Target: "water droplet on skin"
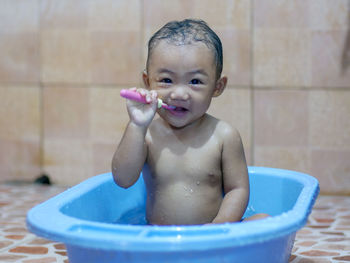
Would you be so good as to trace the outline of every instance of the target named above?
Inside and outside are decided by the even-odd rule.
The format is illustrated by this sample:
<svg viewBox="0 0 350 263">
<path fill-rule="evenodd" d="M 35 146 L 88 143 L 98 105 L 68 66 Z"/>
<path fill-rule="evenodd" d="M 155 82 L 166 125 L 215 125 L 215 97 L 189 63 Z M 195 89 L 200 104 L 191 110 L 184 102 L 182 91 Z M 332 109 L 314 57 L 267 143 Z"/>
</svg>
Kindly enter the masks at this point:
<svg viewBox="0 0 350 263">
<path fill-rule="evenodd" d="M 190 189 L 190 193 L 193 193 L 194 192 L 193 189 Z"/>
<path fill-rule="evenodd" d="M 197 180 L 196 185 L 199 186 L 200 184 L 199 180 L 198 182 Z"/>
</svg>

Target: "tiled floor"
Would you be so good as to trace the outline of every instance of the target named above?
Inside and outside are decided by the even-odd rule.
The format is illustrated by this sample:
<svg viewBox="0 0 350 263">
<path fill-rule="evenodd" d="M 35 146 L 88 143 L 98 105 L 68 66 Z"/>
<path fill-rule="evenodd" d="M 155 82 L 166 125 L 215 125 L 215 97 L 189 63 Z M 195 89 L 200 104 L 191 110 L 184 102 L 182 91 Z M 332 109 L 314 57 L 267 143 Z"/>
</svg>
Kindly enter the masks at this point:
<svg viewBox="0 0 350 263">
<path fill-rule="evenodd" d="M 63 262 L 67 263 L 68 261 L 64 245 L 62 244 L 53 242 L 37 237 L 26 230 L 25 219 L 28 209 L 37 204 L 64 190 L 64 188 L 53 186 L 25 185 L 0 185 L 0 262 L 41 263 Z M 320 196 L 316 202 L 308 223 L 305 227 L 298 232 L 290 261 L 292 263 L 312 263 L 341 262 L 350 262 L 350 197 Z"/>
</svg>

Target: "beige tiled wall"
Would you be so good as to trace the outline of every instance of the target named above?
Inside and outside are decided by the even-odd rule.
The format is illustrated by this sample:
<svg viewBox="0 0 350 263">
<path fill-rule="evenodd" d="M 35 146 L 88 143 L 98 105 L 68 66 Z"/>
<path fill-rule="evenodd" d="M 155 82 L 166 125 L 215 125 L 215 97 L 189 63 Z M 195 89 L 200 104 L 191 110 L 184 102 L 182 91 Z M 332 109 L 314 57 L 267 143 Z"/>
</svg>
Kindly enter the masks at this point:
<svg viewBox="0 0 350 263">
<path fill-rule="evenodd" d="M 259 0 L 254 2 L 253 15 L 253 86 L 254 94 L 253 98 L 254 116 L 253 126 L 254 136 L 253 148 L 254 164 L 292 169 L 307 172 L 320 179 L 321 192 L 327 193 L 350 194 L 350 165 L 350 58 L 350 0 L 290 1 Z"/>
<path fill-rule="evenodd" d="M 176 1 L 150 0 L 30 0 L 22 1 L 0 0 L 0 181 L 15 179 L 31 180 L 44 171 L 48 173 L 56 183 L 72 185 L 96 174 L 109 171 L 111 158 L 128 120 L 124 100 L 119 97 L 119 89 L 140 85 L 146 57 L 146 43 L 151 34 L 167 21 L 192 17 L 205 19 L 221 37 L 224 47 L 224 72 L 229 78 L 228 88 L 222 96 L 213 100 L 210 112 L 237 127 L 241 132 L 249 165 L 269 166 L 296 170 L 312 174 L 320 180 L 321 190 L 326 193 L 350 193 L 350 74 L 350 0 L 219 0 L 180 0 Z"/>
</svg>

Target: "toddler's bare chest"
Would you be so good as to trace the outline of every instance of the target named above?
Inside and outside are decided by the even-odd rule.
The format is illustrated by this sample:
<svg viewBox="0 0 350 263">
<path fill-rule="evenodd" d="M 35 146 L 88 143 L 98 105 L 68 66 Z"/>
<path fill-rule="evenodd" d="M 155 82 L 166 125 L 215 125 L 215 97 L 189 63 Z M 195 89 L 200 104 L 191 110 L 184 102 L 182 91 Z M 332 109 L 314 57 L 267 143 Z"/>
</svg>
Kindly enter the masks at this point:
<svg viewBox="0 0 350 263">
<path fill-rule="evenodd" d="M 165 179 L 167 180 L 171 178 L 175 180 L 213 180 L 221 176 L 221 146 L 215 143 L 208 142 L 207 144 L 202 145 L 199 147 L 177 145 L 177 147 L 160 147 L 156 144 L 149 148 L 148 157 L 147 161 L 151 168 L 154 177 L 160 180 Z"/>
</svg>

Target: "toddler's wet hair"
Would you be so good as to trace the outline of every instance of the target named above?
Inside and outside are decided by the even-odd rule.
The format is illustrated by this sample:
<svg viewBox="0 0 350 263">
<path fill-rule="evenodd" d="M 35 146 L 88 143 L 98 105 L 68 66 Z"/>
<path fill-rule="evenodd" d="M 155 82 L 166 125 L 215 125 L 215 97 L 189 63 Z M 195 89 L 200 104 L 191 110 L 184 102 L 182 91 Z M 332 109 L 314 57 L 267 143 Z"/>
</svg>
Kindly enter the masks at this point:
<svg viewBox="0 0 350 263">
<path fill-rule="evenodd" d="M 146 66 L 148 71 L 148 66 L 150 57 L 154 48 L 161 40 L 165 40 L 169 43 L 175 45 L 183 45 L 190 44 L 194 42 L 202 42 L 207 45 L 207 47 L 213 51 L 215 60 L 216 68 L 216 75 L 218 79 L 221 74 L 223 66 L 223 57 L 222 44 L 219 37 L 217 35 L 203 20 L 190 19 L 186 19 L 182 21 L 172 21 L 166 24 L 153 35 L 150 39 L 148 43 L 148 54 Z"/>
</svg>

